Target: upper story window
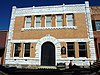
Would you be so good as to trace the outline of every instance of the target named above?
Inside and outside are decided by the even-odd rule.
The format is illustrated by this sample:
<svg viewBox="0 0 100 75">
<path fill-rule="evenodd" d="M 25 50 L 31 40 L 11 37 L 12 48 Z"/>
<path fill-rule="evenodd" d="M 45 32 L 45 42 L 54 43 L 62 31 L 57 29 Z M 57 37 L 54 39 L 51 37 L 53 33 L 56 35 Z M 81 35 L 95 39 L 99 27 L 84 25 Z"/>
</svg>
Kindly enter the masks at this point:
<svg viewBox="0 0 100 75">
<path fill-rule="evenodd" d="M 46 27 L 52 27 L 52 20 L 51 15 L 46 15 Z"/>
<path fill-rule="evenodd" d="M 14 57 L 19 57 L 19 54 L 21 50 L 21 44 L 19 43 L 15 43 L 14 46 Z"/>
<path fill-rule="evenodd" d="M 66 16 L 66 20 L 67 26 L 73 26 L 74 22 L 73 24 L 73 14 L 67 14 Z"/>
<path fill-rule="evenodd" d="M 96 30 L 100 30 L 100 20 L 96 20 L 95 22 L 96 28 Z"/>
<path fill-rule="evenodd" d="M 79 56 L 82 57 L 87 57 L 87 52 L 86 43 L 84 42 L 80 42 L 78 43 L 79 45 Z"/>
<path fill-rule="evenodd" d="M 38 15 L 36 17 L 36 27 L 41 27 L 41 17 L 42 16 Z"/>
<path fill-rule="evenodd" d="M 72 29 L 77 29 L 77 26 L 74 26 L 74 22 L 73 15 L 75 14 L 69 14 L 63 13 L 65 14 L 61 13 L 63 14 L 53 14 L 39 15 L 26 16 L 25 24 L 25 28 L 22 28 L 22 31 L 27 30 L 41 29 L 56 29 L 54 28 L 59 29 L 65 28 Z"/>
<path fill-rule="evenodd" d="M 31 26 L 31 16 L 26 16 L 25 19 L 25 28 L 30 28 Z"/>
<path fill-rule="evenodd" d="M 75 57 L 75 51 L 74 42 L 67 42 L 67 47 L 68 53 L 68 57 Z"/>
<path fill-rule="evenodd" d="M 30 55 L 30 43 L 25 43 L 24 46 L 25 44 L 24 56 L 25 57 L 29 57 Z"/>
<path fill-rule="evenodd" d="M 59 14 L 56 16 L 57 20 L 56 18 L 57 22 L 57 27 L 62 27 L 62 16 L 63 15 Z"/>
</svg>

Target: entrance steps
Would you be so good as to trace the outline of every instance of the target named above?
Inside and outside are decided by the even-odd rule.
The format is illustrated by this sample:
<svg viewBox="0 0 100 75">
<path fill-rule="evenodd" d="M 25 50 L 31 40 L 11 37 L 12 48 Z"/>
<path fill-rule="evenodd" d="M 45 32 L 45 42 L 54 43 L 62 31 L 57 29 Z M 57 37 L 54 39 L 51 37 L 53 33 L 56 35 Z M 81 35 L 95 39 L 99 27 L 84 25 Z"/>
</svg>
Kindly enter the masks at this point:
<svg viewBox="0 0 100 75">
<path fill-rule="evenodd" d="M 56 66 L 38 66 L 38 69 L 57 69 Z"/>
</svg>

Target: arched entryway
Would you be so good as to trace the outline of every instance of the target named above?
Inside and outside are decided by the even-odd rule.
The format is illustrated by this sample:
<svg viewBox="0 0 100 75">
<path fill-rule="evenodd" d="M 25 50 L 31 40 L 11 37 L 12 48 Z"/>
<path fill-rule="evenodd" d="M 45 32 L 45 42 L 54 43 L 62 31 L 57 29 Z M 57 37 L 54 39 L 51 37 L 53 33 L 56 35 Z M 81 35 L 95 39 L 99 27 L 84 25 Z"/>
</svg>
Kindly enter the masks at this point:
<svg viewBox="0 0 100 75">
<path fill-rule="evenodd" d="M 55 64 L 55 47 L 53 43 L 51 42 L 46 42 L 42 44 L 41 49 L 41 65 L 48 66 L 54 66 Z"/>
</svg>

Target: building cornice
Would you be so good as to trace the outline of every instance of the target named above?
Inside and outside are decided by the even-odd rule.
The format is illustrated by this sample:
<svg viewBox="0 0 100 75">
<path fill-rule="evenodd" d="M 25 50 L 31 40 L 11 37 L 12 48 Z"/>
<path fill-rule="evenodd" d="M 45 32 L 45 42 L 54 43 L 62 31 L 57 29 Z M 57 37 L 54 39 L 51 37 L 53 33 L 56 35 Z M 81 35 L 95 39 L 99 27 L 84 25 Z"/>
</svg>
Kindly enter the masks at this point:
<svg viewBox="0 0 100 75">
<path fill-rule="evenodd" d="M 22 16 L 35 15 L 40 15 L 53 14 L 51 13 L 56 14 L 71 13 L 79 13 L 77 12 L 81 13 L 85 12 L 85 4 L 76 4 L 66 5 L 64 4 L 62 5 L 48 6 L 44 6 L 34 7 L 36 6 L 25 8 L 14 8 L 16 9 L 15 14 L 17 16 Z M 14 5 L 14 7 L 15 7 L 15 6 Z"/>
</svg>

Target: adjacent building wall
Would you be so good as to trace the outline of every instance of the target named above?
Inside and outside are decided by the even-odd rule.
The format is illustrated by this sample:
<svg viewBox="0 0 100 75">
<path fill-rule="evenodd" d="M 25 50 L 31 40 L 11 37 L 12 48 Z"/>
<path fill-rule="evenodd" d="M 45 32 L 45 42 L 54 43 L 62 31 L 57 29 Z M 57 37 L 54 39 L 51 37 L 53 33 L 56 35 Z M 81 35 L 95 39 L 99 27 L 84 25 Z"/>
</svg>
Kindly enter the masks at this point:
<svg viewBox="0 0 100 75">
<path fill-rule="evenodd" d="M 100 45 L 99 47 L 100 41 L 100 30 L 96 30 L 96 22 L 97 20 L 100 21 L 100 6 L 92 6 L 91 8 L 90 6 L 91 12 L 92 23 L 94 34 L 94 39 L 95 43 L 96 53 L 97 59 L 100 59 Z"/>
<path fill-rule="evenodd" d="M 8 31 L 6 30 L 0 30 L 0 64 L 4 64 L 5 54 L 6 51 L 4 50 L 6 50 L 7 38 Z"/>
</svg>

